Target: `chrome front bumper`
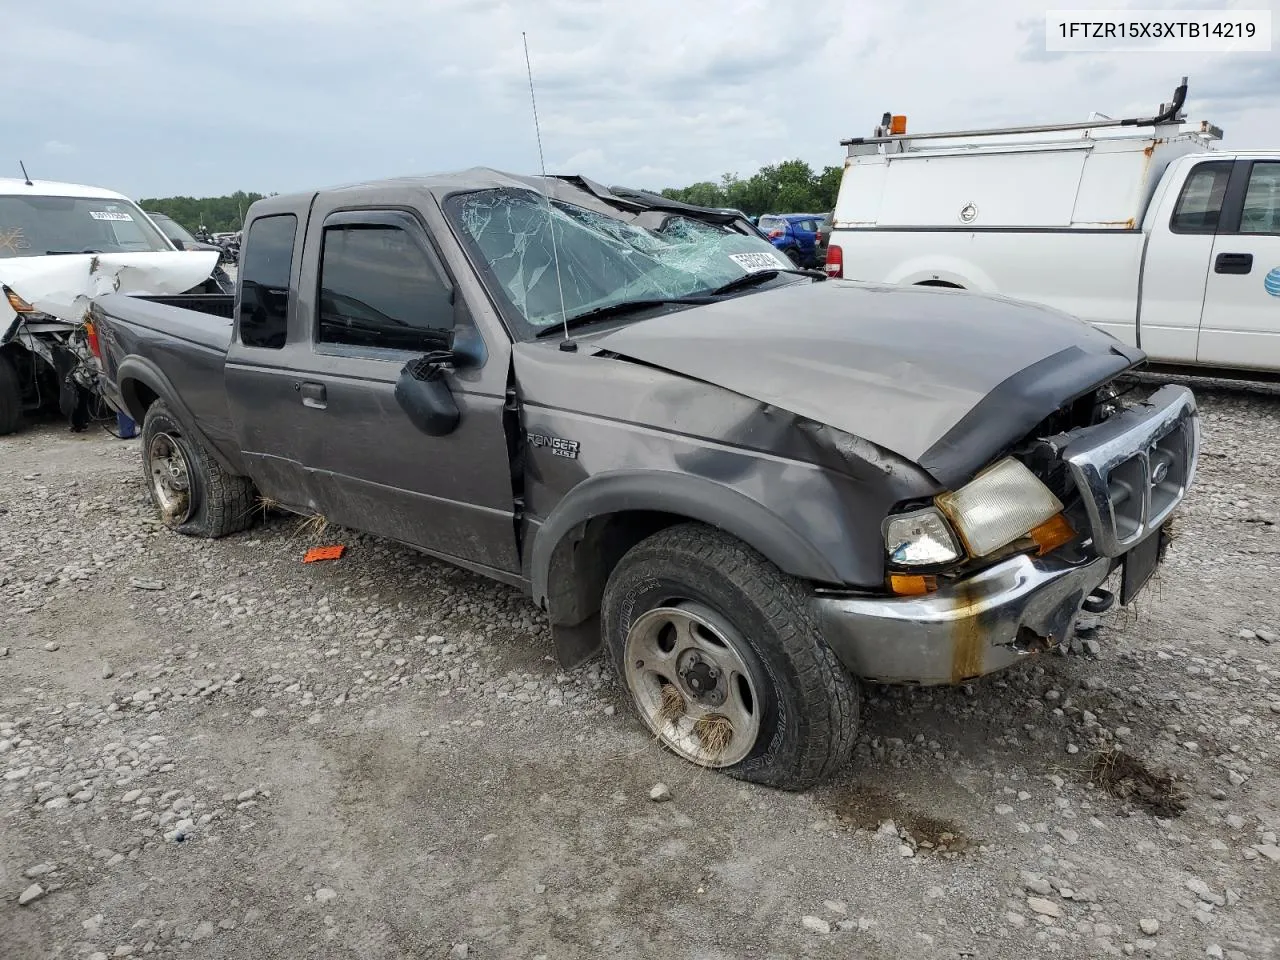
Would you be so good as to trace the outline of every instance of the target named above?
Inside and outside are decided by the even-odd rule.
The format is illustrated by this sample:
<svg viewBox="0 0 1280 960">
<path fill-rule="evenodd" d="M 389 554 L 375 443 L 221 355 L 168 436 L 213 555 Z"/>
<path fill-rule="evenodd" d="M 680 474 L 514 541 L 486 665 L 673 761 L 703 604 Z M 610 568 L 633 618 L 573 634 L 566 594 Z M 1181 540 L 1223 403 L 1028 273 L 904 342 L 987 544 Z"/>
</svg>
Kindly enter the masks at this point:
<svg viewBox="0 0 1280 960">
<path fill-rule="evenodd" d="M 1057 644 L 1069 636 L 1082 603 L 1110 574 L 1113 562 L 1106 558 L 1090 558 L 1075 564 L 1055 557 L 1035 558 L 1021 554 L 925 596 L 914 597 L 814 597 L 813 604 L 828 644 L 854 675 L 871 680 L 925 684 L 953 684 L 1007 667 L 1021 658 Z"/>
<path fill-rule="evenodd" d="M 828 643 L 852 674 L 866 679 L 923 684 L 953 684 L 1007 667 L 1025 656 L 1068 641 L 1084 599 L 1103 583 L 1128 550 L 1158 530 L 1187 492 L 1194 476 L 1200 436 L 1194 397 L 1186 388 L 1166 385 L 1144 402 L 1095 426 L 1073 431 L 1060 438 L 1058 449 L 1081 494 L 1090 530 L 1080 548 L 1066 548 L 1046 557 L 1014 556 L 961 580 L 948 582 L 934 593 L 916 597 L 858 597 L 815 594 L 812 603 Z"/>
</svg>

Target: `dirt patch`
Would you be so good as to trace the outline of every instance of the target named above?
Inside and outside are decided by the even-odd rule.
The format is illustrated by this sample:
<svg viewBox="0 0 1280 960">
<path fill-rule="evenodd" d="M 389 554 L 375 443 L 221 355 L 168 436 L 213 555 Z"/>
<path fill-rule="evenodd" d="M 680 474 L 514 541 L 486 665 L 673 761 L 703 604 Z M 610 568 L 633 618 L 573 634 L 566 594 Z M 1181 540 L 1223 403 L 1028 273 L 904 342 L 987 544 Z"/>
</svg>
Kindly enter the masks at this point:
<svg viewBox="0 0 1280 960">
<path fill-rule="evenodd" d="M 1098 754 L 1089 772 L 1089 780 L 1117 799 L 1134 802 L 1144 807 L 1157 816 L 1164 818 L 1173 818 L 1181 815 L 1186 809 L 1186 798 L 1169 772 L 1153 772 L 1139 759 L 1118 749 L 1112 749 Z"/>
<path fill-rule="evenodd" d="M 891 821 L 920 852 L 929 851 L 941 854 L 959 854 L 978 842 L 969 836 L 967 830 L 948 818 L 923 812 L 906 803 L 903 798 L 864 784 L 848 784 L 822 793 L 818 799 L 826 804 L 843 824 L 849 827 L 876 831 L 887 821 Z"/>
</svg>

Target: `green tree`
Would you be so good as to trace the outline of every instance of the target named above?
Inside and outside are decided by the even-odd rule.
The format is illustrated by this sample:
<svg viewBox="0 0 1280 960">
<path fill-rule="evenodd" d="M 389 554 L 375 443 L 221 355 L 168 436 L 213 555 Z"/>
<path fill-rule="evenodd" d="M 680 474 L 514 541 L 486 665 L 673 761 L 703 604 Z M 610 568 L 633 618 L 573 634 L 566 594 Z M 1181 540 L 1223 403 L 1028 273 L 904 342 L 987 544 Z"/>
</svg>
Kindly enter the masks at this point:
<svg viewBox="0 0 1280 960">
<path fill-rule="evenodd" d="M 263 194 L 252 192 L 239 191 L 226 196 L 198 198 L 184 196 L 144 199 L 138 203 L 144 210 L 166 214 L 194 233 L 202 224 L 211 232 L 228 232 L 240 230 L 243 225 L 243 219 L 252 203 L 263 198 Z"/>
<path fill-rule="evenodd" d="M 671 188 L 662 191 L 663 196 L 683 202 L 705 207 L 718 207 L 724 205 L 723 193 L 716 184 L 709 182 L 699 182 L 684 188 L 675 189 Z"/>
<path fill-rule="evenodd" d="M 765 168 L 774 170 L 773 177 L 777 185 L 775 200 L 781 212 L 814 212 L 809 205 L 815 200 L 816 186 L 813 170 L 808 163 L 798 160 L 790 160 L 778 164 L 776 168 Z"/>
<path fill-rule="evenodd" d="M 843 166 L 833 165 L 825 167 L 817 179 L 816 188 L 816 197 L 819 205 L 814 209 L 825 213 L 830 212 L 834 209 L 844 170 Z"/>
<path fill-rule="evenodd" d="M 749 178 L 743 179 L 736 173 L 725 173 L 718 184 L 700 182 L 681 188 L 668 188 L 661 191 L 664 196 L 702 206 L 737 208 L 750 216 L 771 213 L 826 213 L 833 210 L 843 171 L 842 166 L 828 166 L 817 172 L 805 161 L 794 159 L 763 167 Z"/>
</svg>

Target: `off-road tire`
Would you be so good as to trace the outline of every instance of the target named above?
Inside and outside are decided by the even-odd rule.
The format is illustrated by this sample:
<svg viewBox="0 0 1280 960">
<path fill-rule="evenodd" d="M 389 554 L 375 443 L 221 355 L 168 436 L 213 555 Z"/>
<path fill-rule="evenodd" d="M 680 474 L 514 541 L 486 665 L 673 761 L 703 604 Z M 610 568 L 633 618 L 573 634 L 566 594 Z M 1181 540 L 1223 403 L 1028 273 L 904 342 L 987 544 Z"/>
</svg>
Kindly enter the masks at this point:
<svg viewBox="0 0 1280 960">
<path fill-rule="evenodd" d="M 254 487 L 248 478 L 228 474 L 195 438 L 187 436 L 181 424 L 161 400 L 148 407 L 142 429 L 142 453 L 144 477 L 157 509 L 168 526 L 185 535 L 208 538 L 218 538 L 247 529 L 256 519 Z M 166 517 L 152 486 L 150 455 L 153 439 L 160 433 L 168 434 L 181 449 L 188 463 L 189 493 L 192 502 L 189 513 L 183 521 Z"/>
<path fill-rule="evenodd" d="M 22 392 L 18 372 L 11 359 L 0 351 L 0 435 L 12 434 L 20 428 L 22 421 Z"/>
<path fill-rule="evenodd" d="M 737 652 L 761 681 L 756 696 L 763 701 L 760 731 L 753 749 L 740 763 L 722 769 L 740 779 L 790 790 L 806 790 L 847 764 L 854 745 L 860 718 L 861 690 L 824 641 L 802 584 L 779 570 L 756 551 L 727 534 L 701 524 L 692 523 L 669 527 L 640 542 L 624 555 L 611 574 L 604 593 L 601 616 L 603 636 L 625 687 L 627 674 L 624 654 L 629 627 L 646 611 L 682 600 L 709 607 L 735 627 L 749 648 Z"/>
</svg>

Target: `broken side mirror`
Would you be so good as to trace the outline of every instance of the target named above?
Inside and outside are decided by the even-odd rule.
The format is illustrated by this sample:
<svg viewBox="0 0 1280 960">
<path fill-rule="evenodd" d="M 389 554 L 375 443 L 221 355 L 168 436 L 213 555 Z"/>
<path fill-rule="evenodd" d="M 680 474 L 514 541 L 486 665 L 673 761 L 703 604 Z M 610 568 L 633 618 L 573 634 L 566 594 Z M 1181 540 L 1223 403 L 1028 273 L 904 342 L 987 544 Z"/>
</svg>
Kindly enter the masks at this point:
<svg viewBox="0 0 1280 960">
<path fill-rule="evenodd" d="M 455 338 L 451 330 L 447 337 L 445 349 L 431 351 L 406 363 L 399 375 L 394 391 L 397 402 L 414 426 L 429 436 L 445 436 L 455 430 L 460 418 L 460 413 L 444 374 L 454 368 L 455 355 L 453 347 Z"/>
<path fill-rule="evenodd" d="M 469 324 L 441 332 L 440 346 L 409 362 L 402 369 L 394 390 L 397 402 L 415 426 L 429 436 L 446 436 L 456 428 L 461 415 L 446 378 L 447 373 L 457 370 L 474 369 L 483 366 L 487 357 L 487 348 L 477 329 Z"/>
<path fill-rule="evenodd" d="M 400 373 L 394 392 L 397 401 L 415 427 L 429 436 L 446 436 L 455 429 L 460 419 L 460 413 L 444 375 L 448 364 L 440 361 L 441 354 L 428 354 L 407 363 Z"/>
</svg>

